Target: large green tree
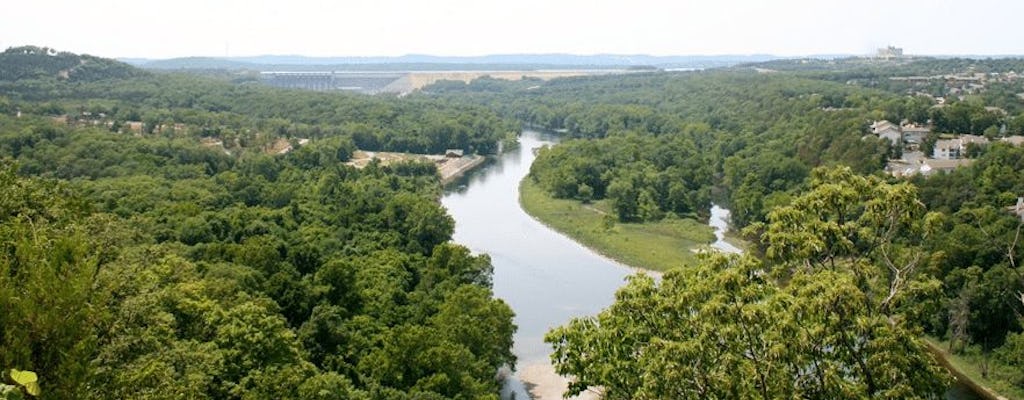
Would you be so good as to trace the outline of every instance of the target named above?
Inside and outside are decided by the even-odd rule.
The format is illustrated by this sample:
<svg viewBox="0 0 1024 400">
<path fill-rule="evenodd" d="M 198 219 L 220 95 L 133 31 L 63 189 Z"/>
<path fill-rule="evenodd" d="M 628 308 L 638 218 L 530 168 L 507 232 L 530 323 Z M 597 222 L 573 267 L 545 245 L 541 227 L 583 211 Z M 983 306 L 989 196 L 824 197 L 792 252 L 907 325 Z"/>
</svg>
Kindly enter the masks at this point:
<svg viewBox="0 0 1024 400">
<path fill-rule="evenodd" d="M 768 266 L 751 257 L 707 255 L 698 264 L 668 272 L 660 282 L 643 275 L 635 277 L 617 293 L 615 304 L 595 317 L 577 319 L 548 333 L 545 339 L 554 346 L 553 361 L 558 373 L 572 377 L 567 395 L 590 390 L 601 392 L 606 399 L 843 398 L 937 398 L 944 390 L 948 378 L 944 370 L 934 362 L 912 329 L 893 323 L 886 315 L 876 312 L 858 285 L 854 274 L 845 271 L 813 270 L 799 271 L 783 286 L 768 276 Z"/>
<path fill-rule="evenodd" d="M 708 398 L 935 398 L 943 392 L 948 376 L 923 348 L 917 323 L 928 313 L 928 299 L 940 293 L 938 280 L 919 272 L 927 256 L 920 243 L 930 219 L 911 184 L 888 184 L 876 178 L 855 175 L 848 167 L 813 170 L 807 190 L 768 214 L 768 223 L 752 227 L 761 233 L 765 259 L 707 254 L 696 264 L 671 271 L 658 283 L 646 276 L 635 277 L 617 294 L 616 303 L 596 317 L 577 319 L 550 332 L 546 338 L 556 348 L 552 358 L 558 372 L 572 377 L 569 395 L 596 388 L 610 399 Z"/>
</svg>

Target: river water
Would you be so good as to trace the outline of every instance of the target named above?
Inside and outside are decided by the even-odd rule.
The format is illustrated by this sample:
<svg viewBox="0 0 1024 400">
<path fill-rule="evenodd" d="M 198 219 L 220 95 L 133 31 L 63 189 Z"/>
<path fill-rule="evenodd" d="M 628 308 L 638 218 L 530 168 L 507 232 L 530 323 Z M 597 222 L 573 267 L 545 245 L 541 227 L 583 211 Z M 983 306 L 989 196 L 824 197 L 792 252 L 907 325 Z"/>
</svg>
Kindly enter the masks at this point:
<svg viewBox="0 0 1024 400">
<path fill-rule="evenodd" d="M 543 336 L 550 329 L 565 323 L 575 316 L 592 315 L 611 304 L 616 289 L 624 283 L 624 279 L 631 271 L 620 264 L 602 257 L 536 221 L 522 210 L 518 202 L 518 183 L 525 177 L 534 158 L 532 149 L 555 142 L 556 138 L 526 130 L 520 138 L 520 148 L 505 153 L 495 162 L 485 165 L 454 184 L 441 200 L 456 222 L 453 240 L 478 253 L 486 253 L 491 257 L 494 268 L 493 282 L 495 295 L 509 304 L 516 314 L 515 322 L 518 328 L 515 338 L 514 352 L 518 358 L 517 370 L 523 371 L 533 365 L 549 365 L 550 347 L 543 342 Z M 516 400 L 529 399 L 522 383 L 513 378 L 505 391 L 516 393 Z"/>
<path fill-rule="evenodd" d="M 522 132 L 519 148 L 505 153 L 450 185 L 441 201 L 456 222 L 453 240 L 469 248 L 474 252 L 488 254 L 494 267 L 493 284 L 495 295 L 509 304 L 516 314 L 515 322 L 519 328 L 514 337 L 514 354 L 518 357 L 517 374 L 507 381 L 501 398 L 521 400 L 532 398 L 527 390 L 531 382 L 537 384 L 535 400 L 543 398 L 556 398 L 563 386 L 556 391 L 544 390 L 544 378 L 555 378 L 549 363 L 550 347 L 543 342 L 543 336 L 551 328 L 562 325 L 574 317 L 593 315 L 612 303 L 615 292 L 633 271 L 623 265 L 599 255 L 545 226 L 525 213 L 519 205 L 518 184 L 527 174 L 535 156 L 532 149 L 557 142 L 557 137 L 529 130 Z M 715 229 L 716 241 L 711 245 L 721 251 L 738 253 L 742 251 L 723 240 L 727 228 L 728 210 L 713 205 L 710 224 Z M 946 398 L 965 399 L 972 397 L 958 393 Z M 564 381 L 553 383 L 548 379 L 547 385 L 564 385 Z"/>
</svg>

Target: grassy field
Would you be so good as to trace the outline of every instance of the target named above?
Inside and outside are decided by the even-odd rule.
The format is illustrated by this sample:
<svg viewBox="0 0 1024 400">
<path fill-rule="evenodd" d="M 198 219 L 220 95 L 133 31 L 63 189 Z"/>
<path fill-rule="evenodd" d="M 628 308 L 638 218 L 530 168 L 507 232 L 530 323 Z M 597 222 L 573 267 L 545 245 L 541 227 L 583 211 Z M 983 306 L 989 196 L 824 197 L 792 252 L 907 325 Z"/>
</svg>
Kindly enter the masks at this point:
<svg viewBox="0 0 1024 400">
<path fill-rule="evenodd" d="M 947 352 L 949 342 L 940 340 L 926 335 L 925 340 L 929 342 L 935 348 L 942 353 L 942 357 L 954 368 L 969 379 L 977 384 L 986 388 L 1000 396 L 1012 399 L 1024 399 L 1024 391 L 1001 379 L 988 379 L 983 376 L 981 367 L 984 363 L 982 356 L 977 354 L 954 355 Z M 999 375 L 999 371 L 992 371 L 991 375 Z"/>
<path fill-rule="evenodd" d="M 585 205 L 573 200 L 555 199 L 545 193 L 527 177 L 520 185 L 520 202 L 527 213 L 552 228 L 568 236 L 603 255 L 633 267 L 659 271 L 696 262 L 696 254 L 691 250 L 714 241 L 713 230 L 708 226 L 692 219 L 666 219 L 658 222 L 639 224 L 615 222 L 606 226 L 610 211 L 607 203 L 601 202 Z"/>
</svg>

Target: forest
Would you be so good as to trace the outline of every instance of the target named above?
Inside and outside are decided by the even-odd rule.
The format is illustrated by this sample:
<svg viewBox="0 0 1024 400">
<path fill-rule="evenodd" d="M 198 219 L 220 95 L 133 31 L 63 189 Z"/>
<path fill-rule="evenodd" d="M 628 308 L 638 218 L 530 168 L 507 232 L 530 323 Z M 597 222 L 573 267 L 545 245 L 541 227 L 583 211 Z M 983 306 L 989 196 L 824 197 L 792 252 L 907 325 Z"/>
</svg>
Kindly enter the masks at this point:
<svg viewBox="0 0 1024 400">
<path fill-rule="evenodd" d="M 667 272 L 660 281 L 637 275 L 618 292 L 615 304 L 597 316 L 576 319 L 548 333 L 557 372 L 571 377 L 570 394 L 601 387 L 607 399 L 714 398 L 938 398 L 951 379 L 928 352 L 934 344 L 977 365 L 986 379 L 1011 395 L 1024 391 L 1024 267 L 1020 266 L 1022 211 L 1013 207 L 1024 193 L 1024 149 L 1000 142 L 975 151 L 973 163 L 949 173 L 898 179 L 883 173 L 886 162 L 901 151 L 869 133 L 872 120 L 933 124 L 935 135 L 973 132 L 994 139 L 1024 132 L 1023 80 L 998 81 L 982 92 L 958 95 L 943 83 L 920 89 L 890 78 L 910 75 L 1008 72 L 1017 61 L 927 59 L 896 65 L 773 62 L 702 71 L 634 73 L 549 80 L 442 82 L 402 98 L 266 88 L 244 75 L 149 72 L 106 59 L 23 46 L 0 54 L 0 348 L 0 370 L 33 371 L 39 382 L 17 372 L 0 387 L 2 396 L 40 393 L 43 398 L 234 398 L 497 399 L 496 369 L 512 363 L 513 311 L 491 292 L 491 260 L 450 241 L 454 223 L 437 201 L 442 190 L 434 165 L 416 163 L 345 165 L 354 150 L 494 154 L 524 126 L 546 129 L 565 138 L 559 145 L 540 150 L 528 178 L 554 198 L 609 202 L 619 223 L 642 224 L 675 217 L 706 219 L 712 202 L 732 209 L 732 227 L 752 244 L 743 257 L 705 254 L 696 263 Z"/>
<path fill-rule="evenodd" d="M 498 398 L 497 368 L 511 363 L 512 309 L 492 295 L 490 259 L 449 241 L 454 223 L 438 202 L 440 186 L 434 165 L 410 163 L 356 169 L 343 164 L 355 148 L 431 151 L 440 148 L 458 148 L 487 154 L 508 131 L 510 124 L 487 109 L 459 105 L 277 90 L 206 78 L 148 73 L 111 61 L 35 48 L 18 48 L 0 55 L 0 221 L 0 369 L 33 372 L 42 398 L 254 398 L 393 399 Z M 286 154 L 266 154 L 261 143 L 298 137 L 314 140 Z M 18 381 L 3 385 L 0 396 L 21 396 Z M 222 148 L 202 145 L 207 137 L 233 144 Z"/>
</svg>

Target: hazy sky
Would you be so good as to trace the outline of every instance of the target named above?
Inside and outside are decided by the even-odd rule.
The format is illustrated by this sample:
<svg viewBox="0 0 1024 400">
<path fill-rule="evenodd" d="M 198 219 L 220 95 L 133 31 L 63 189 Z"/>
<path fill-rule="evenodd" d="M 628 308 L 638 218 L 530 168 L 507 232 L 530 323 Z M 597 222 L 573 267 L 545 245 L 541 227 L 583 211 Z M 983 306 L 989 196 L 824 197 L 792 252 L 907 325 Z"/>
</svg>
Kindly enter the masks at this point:
<svg viewBox="0 0 1024 400">
<path fill-rule="evenodd" d="M 675 55 L 698 54 L 754 54 L 797 55 L 838 53 L 867 54 L 886 44 L 898 45 L 913 54 L 1024 54 L 1024 0 L 869 0 L 847 1 L 813 0 L 626 0 L 622 1 L 578 0 L 364 0 L 353 1 L 297 0 L 6 0 L 0 9 L 0 48 L 30 44 L 109 57 L 239 56 L 269 54 L 298 54 L 314 56 L 378 56 L 410 54 L 471 55 L 514 53 L 632 54 Z"/>
</svg>

